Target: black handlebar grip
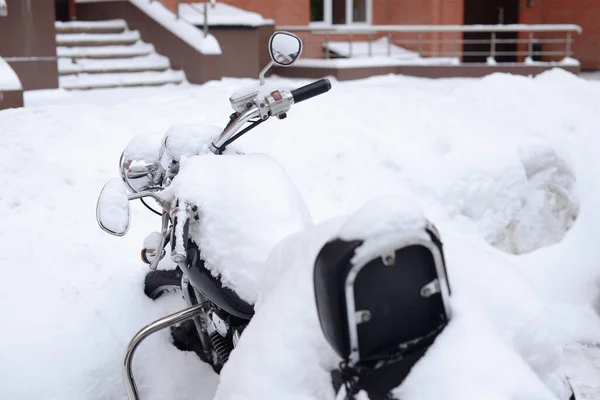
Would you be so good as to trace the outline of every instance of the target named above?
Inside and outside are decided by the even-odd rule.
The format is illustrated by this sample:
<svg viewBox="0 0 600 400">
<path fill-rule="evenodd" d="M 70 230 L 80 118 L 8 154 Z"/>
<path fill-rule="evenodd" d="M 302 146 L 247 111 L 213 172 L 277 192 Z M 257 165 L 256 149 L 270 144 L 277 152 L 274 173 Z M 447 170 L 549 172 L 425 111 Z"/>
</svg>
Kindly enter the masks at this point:
<svg viewBox="0 0 600 400">
<path fill-rule="evenodd" d="M 327 79 L 322 79 L 292 91 L 291 93 L 295 104 L 300 102 L 325 93 L 331 89 L 331 82 Z"/>
</svg>

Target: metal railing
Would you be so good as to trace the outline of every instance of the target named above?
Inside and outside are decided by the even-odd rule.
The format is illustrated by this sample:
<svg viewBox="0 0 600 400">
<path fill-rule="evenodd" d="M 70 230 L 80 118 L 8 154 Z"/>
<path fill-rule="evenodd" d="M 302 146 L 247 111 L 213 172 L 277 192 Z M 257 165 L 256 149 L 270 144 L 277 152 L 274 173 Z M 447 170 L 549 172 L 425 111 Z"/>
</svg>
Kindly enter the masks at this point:
<svg viewBox="0 0 600 400">
<path fill-rule="evenodd" d="M 429 56 L 462 58 L 470 56 L 487 56 L 489 61 L 495 61 L 496 57 L 507 56 L 525 56 L 531 59 L 544 56 L 558 56 L 569 57 L 573 55 L 572 47 L 574 33 L 580 34 L 583 30 L 580 26 L 572 24 L 556 24 L 552 25 L 542 24 L 529 25 L 525 24 L 512 24 L 508 25 L 367 25 L 363 26 L 335 25 L 323 27 L 315 26 L 278 26 L 277 29 L 323 36 L 323 39 L 309 41 L 321 43 L 323 48 L 328 49 L 332 36 L 346 36 L 348 44 L 348 56 L 353 57 L 356 36 L 366 37 L 368 58 L 375 56 L 373 45 L 374 39 L 387 38 L 386 51 L 380 55 L 392 56 L 392 46 L 396 45 L 418 51 L 420 56 Z M 463 45 L 489 45 L 488 50 L 464 50 Z M 489 34 L 489 38 L 479 38 L 471 39 L 463 37 L 465 33 L 476 33 Z M 503 50 L 497 48 L 507 44 L 516 44 L 516 50 Z M 516 38 L 501 38 L 506 33 L 516 33 Z M 325 58 L 331 58 L 330 51 L 325 51 Z M 526 33 L 528 38 L 518 38 L 521 33 Z M 545 45 L 550 45 L 551 50 L 544 50 Z M 547 36 L 560 34 L 559 38 Z M 397 38 L 400 33 L 404 38 Z M 454 34 L 452 38 L 447 37 Z"/>
<path fill-rule="evenodd" d="M 176 7 L 175 14 L 177 19 L 181 19 L 180 12 L 180 4 L 188 4 L 189 8 L 200 14 L 204 16 L 203 28 L 203 32 L 206 38 L 208 34 L 208 3 L 209 2 L 205 1 L 200 8 L 193 0 L 176 0 Z M 216 0 L 209 0 L 212 9 L 216 4 Z M 150 0 L 151 3 L 158 0 Z"/>
</svg>

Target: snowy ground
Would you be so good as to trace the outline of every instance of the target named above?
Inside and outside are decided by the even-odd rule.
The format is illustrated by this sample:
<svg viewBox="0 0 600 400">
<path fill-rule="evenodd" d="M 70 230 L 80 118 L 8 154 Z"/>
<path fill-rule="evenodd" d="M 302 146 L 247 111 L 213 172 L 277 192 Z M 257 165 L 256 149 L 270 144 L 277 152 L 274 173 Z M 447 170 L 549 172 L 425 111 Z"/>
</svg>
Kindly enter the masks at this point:
<svg viewBox="0 0 600 400">
<path fill-rule="evenodd" d="M 561 71 L 551 71 L 534 79 L 497 74 L 481 79 L 431 80 L 389 76 L 334 84 L 331 93 L 296 106 L 285 121 L 270 121 L 238 142 L 246 152 L 266 152 L 286 168 L 306 201 L 315 223 L 355 211 L 368 201 L 388 193 L 414 196 L 440 229 L 447 246 L 450 275 L 459 289 L 456 302 L 457 322 L 441 337 L 428 362 L 421 365 L 400 389 L 412 398 L 428 400 L 452 390 L 456 398 L 556 399 L 555 371 L 565 370 L 588 399 L 600 399 L 599 358 L 594 344 L 600 343 L 600 323 L 592 304 L 598 304 L 600 269 L 599 225 L 600 173 L 600 83 L 585 81 Z M 26 109 L 0 111 L 0 177 L 0 210 L 2 247 L 0 262 L 7 283 L 0 295 L 0 318 L 5 321 L 0 338 L 0 399 L 125 399 L 120 373 L 121 358 L 127 341 L 143 325 L 184 305 L 176 295 L 152 303 L 140 291 L 146 268 L 137 258 L 144 236 L 159 227 L 159 220 L 134 203 L 131 230 L 125 238 L 110 237 L 96 228 L 95 199 L 104 182 L 116 175 L 118 158 L 125 145 L 137 134 L 162 134 L 174 123 L 223 124 L 230 113 L 228 95 L 248 80 L 227 79 L 198 86 L 109 90 L 80 93 L 50 91 L 25 93 Z M 314 310 L 299 300 L 310 298 L 307 261 L 304 268 L 273 274 L 264 284 L 256 317 L 225 370 L 217 398 L 331 398 L 324 386 L 325 365 L 331 361 L 315 323 Z M 164 332 L 148 340 L 139 351 L 134 365 L 143 399 L 213 399 L 220 379 L 194 355 L 175 350 Z M 307 82 L 273 78 L 269 82 L 292 88 Z M 278 325 L 289 333 L 272 335 Z M 299 314 L 290 313 L 282 305 L 298 308 Z M 271 345 L 266 354 L 253 349 Z M 563 344 L 568 345 L 561 368 Z"/>
</svg>

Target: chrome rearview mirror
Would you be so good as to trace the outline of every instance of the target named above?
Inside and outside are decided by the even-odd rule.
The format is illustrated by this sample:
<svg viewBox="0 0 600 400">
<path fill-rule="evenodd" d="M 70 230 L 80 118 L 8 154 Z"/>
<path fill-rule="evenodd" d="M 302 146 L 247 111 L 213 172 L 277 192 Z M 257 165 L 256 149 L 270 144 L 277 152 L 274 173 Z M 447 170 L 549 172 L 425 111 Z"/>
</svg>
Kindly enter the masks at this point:
<svg viewBox="0 0 600 400">
<path fill-rule="evenodd" d="M 124 236 L 128 231 L 130 223 L 130 214 L 128 193 L 124 182 L 119 178 L 113 178 L 106 183 L 101 192 L 98 199 L 96 211 L 97 222 L 102 229 L 108 233 L 117 236 Z"/>
<path fill-rule="evenodd" d="M 277 31 L 269 38 L 269 53 L 272 61 L 262 70 L 259 77 L 261 86 L 264 84 L 264 77 L 267 71 L 275 64 L 285 67 L 290 66 L 295 63 L 302 53 L 303 45 L 301 39 L 296 35 L 292 33 L 283 31 Z"/>
<path fill-rule="evenodd" d="M 299 58 L 302 51 L 302 42 L 299 37 L 291 33 L 282 31 L 276 32 L 271 36 L 269 43 L 269 50 L 271 58 L 275 64 L 286 67 L 292 65 Z"/>
<path fill-rule="evenodd" d="M 127 185 L 131 191 L 136 193 L 156 189 L 160 186 L 154 180 L 154 173 L 157 168 L 159 156 L 159 150 L 161 146 L 160 137 L 145 135 L 138 135 L 131 140 L 123 152 L 119 162 L 119 166 L 122 179 Z"/>
</svg>

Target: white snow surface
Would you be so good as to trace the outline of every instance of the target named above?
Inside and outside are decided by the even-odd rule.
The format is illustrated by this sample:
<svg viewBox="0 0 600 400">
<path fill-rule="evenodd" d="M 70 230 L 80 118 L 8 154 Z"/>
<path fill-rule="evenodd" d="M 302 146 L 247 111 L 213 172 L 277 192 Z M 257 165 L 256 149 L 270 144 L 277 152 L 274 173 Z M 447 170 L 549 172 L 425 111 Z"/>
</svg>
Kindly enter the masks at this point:
<svg viewBox="0 0 600 400">
<path fill-rule="evenodd" d="M 155 51 L 154 45 L 141 42 L 137 42 L 132 45 L 99 46 L 83 46 L 69 47 L 57 46 L 57 57 L 71 57 L 75 58 L 117 56 L 138 56 L 147 55 Z"/>
<path fill-rule="evenodd" d="M 560 342 L 553 334 L 542 303 L 515 267 L 496 255 L 451 236 L 445 240 L 451 285 L 454 291 L 452 303 L 453 319 L 396 393 L 403 399 L 567 399 L 570 393 L 561 368 L 562 352 Z M 343 217 L 332 220 L 288 238 L 274 249 L 268 262 L 267 270 L 277 272 L 275 280 L 272 275 L 264 281 L 254 317 L 222 373 L 216 399 L 289 398 L 332 398 L 328 370 L 335 368 L 339 360 L 325 340 L 320 330 L 312 288 L 312 272 L 315 258 L 324 243 L 340 234 L 352 219 L 347 220 Z M 391 197 L 377 200 L 369 206 L 394 210 Z"/>
<path fill-rule="evenodd" d="M 9 64 L 0 57 L 0 90 L 11 90 L 9 91 L 18 90 L 22 90 L 22 86 L 20 80 L 17 75 Z"/>
<path fill-rule="evenodd" d="M 121 33 L 66 33 L 56 34 L 56 40 L 58 45 L 69 44 L 74 44 L 82 42 L 102 43 L 107 42 L 113 42 L 134 43 L 140 39 L 139 31 L 126 31 Z"/>
<path fill-rule="evenodd" d="M 137 57 L 118 59 L 79 59 L 74 62 L 70 59 L 60 58 L 58 61 L 58 66 L 59 72 L 82 73 L 90 72 L 140 70 L 165 70 L 170 68 L 170 63 L 168 58 L 155 53 L 153 54 Z"/>
<path fill-rule="evenodd" d="M 143 12 L 150 17 L 191 46 L 203 54 L 221 54 L 221 48 L 216 38 L 212 35 L 204 36 L 203 32 L 188 22 L 181 18 L 178 19 L 174 13 L 162 5 L 159 1 L 143 0 L 130 0 L 132 4 L 139 8 Z"/>
<path fill-rule="evenodd" d="M 371 41 L 370 46 L 368 41 L 331 41 L 324 44 L 323 47 L 332 51 L 339 55 L 344 57 L 361 58 L 375 56 L 389 56 L 396 59 L 413 60 L 420 58 L 419 52 L 409 50 L 394 44 L 390 44 L 387 37 L 383 37 L 378 39 Z"/>
<path fill-rule="evenodd" d="M 59 29 L 63 28 L 82 29 L 82 30 L 89 29 L 127 29 L 127 24 L 125 20 L 115 19 L 116 20 L 92 21 L 67 21 L 69 22 L 57 21 L 55 23 L 55 27 Z"/>
<path fill-rule="evenodd" d="M 249 26 L 254 27 L 266 25 L 273 25 L 274 21 L 270 19 L 265 19 L 258 13 L 247 11 L 237 7 L 219 2 L 213 6 L 208 3 L 208 26 L 228 25 Z M 200 26 L 204 26 L 204 7 L 205 3 L 200 2 L 194 3 L 188 3 L 186 2 L 179 5 L 179 9 L 180 17 L 184 19 L 188 22 L 195 25 Z"/>
<path fill-rule="evenodd" d="M 497 74 L 480 79 L 422 79 L 392 75 L 334 84 L 331 92 L 294 106 L 284 121 L 268 121 L 237 142 L 248 155 L 234 157 L 222 173 L 252 193 L 248 205 L 266 196 L 268 181 L 249 181 L 250 170 L 232 168 L 254 153 L 266 153 L 286 170 L 305 201 L 314 221 L 324 224 L 283 240 L 270 255 L 256 279 L 256 314 L 219 378 L 193 354 L 179 352 L 170 343 L 168 331 L 157 333 L 141 346 L 133 366 L 143 399 L 225 399 L 262 399 L 266 398 L 333 399 L 326 372 L 338 362 L 319 329 L 312 289 L 312 260 L 323 242 L 339 232 L 347 217 L 370 201 L 390 194 L 413 198 L 442 233 L 453 294 L 453 321 L 398 390 L 411 399 L 563 399 L 563 372 L 588 389 L 587 400 L 600 398 L 592 381 L 599 375 L 596 367 L 562 351 L 566 343 L 580 355 L 588 351 L 577 342 L 600 343 L 599 288 L 600 164 L 596 153 L 600 145 L 600 83 L 580 79 L 560 69 L 531 78 Z M 180 296 L 168 296 L 152 303 L 141 291 L 147 266 L 139 261 L 139 251 L 147 234 L 158 229 L 161 222 L 138 203 L 131 203 L 132 225 L 126 238 L 113 238 L 97 228 L 94 213 L 98 193 L 106 180 L 115 176 L 122 148 L 137 134 L 161 138 L 172 124 L 222 125 L 231 112 L 228 95 L 252 80 L 226 79 L 201 86 L 104 90 L 76 94 L 61 90 L 29 92 L 25 95 L 26 108 L 0 111 L 0 173 L 3 190 L 0 194 L 0 237 L 5 245 L 0 253 L 0 264 L 12 281 L 26 283 L 27 296 L 22 285 L 6 285 L 0 295 L 0 318 L 7 322 L 0 333 L 0 399 L 125 399 L 120 373 L 121 359 L 127 342 L 143 325 L 185 306 Z M 192 179 L 210 179 L 210 171 L 196 172 L 195 164 L 212 169 L 219 156 L 190 157 L 185 166 Z M 288 89 L 307 84 L 308 80 L 286 80 L 275 77 L 268 82 Z M 225 188 L 227 199 L 245 200 L 230 188 Z M 204 196 L 200 187 L 190 186 L 190 197 Z M 159 268 L 174 268 L 167 255 Z"/>
<path fill-rule="evenodd" d="M 223 284 L 237 292 L 244 300 L 254 304 L 258 295 L 260 282 L 266 273 L 265 262 L 272 248 L 285 237 L 303 229 L 311 223 L 310 213 L 288 174 L 269 156 L 260 154 L 215 156 L 211 154 L 192 158 L 183 162 L 179 173 L 165 195 L 172 195 L 189 204 L 197 205 L 201 211 L 200 220 L 190 224 L 190 235 L 199 246 L 207 268 L 216 276 L 220 276 Z"/>
<path fill-rule="evenodd" d="M 460 61 L 455 58 L 437 58 L 433 57 L 427 58 L 420 58 L 408 59 L 383 56 L 375 56 L 371 57 L 344 58 L 326 59 L 300 59 L 290 67 L 328 68 L 326 67 L 345 68 L 382 67 L 389 66 L 424 65 L 456 65 Z"/>
</svg>

